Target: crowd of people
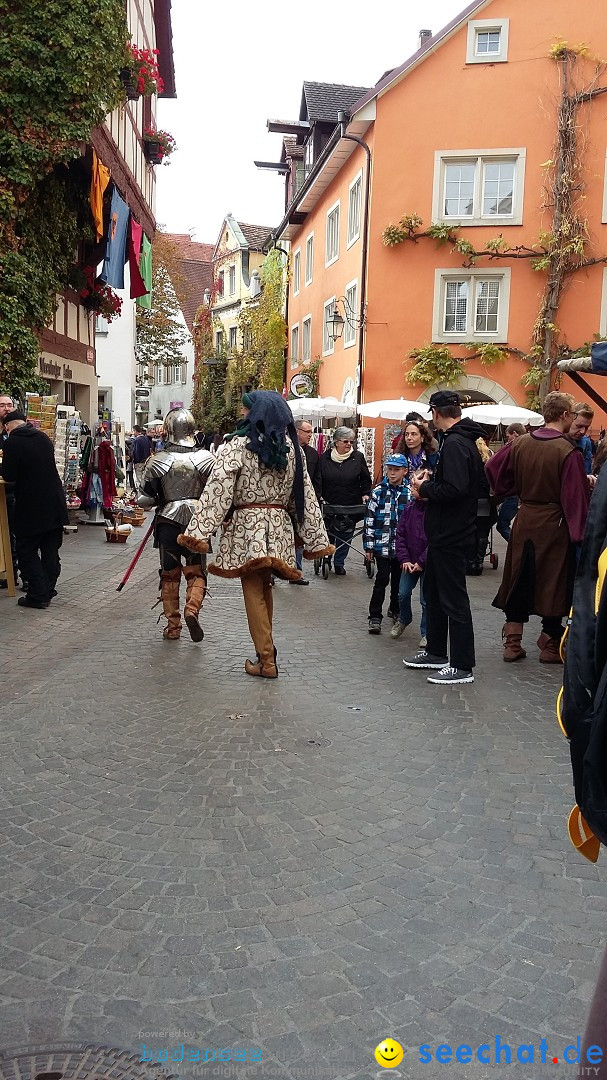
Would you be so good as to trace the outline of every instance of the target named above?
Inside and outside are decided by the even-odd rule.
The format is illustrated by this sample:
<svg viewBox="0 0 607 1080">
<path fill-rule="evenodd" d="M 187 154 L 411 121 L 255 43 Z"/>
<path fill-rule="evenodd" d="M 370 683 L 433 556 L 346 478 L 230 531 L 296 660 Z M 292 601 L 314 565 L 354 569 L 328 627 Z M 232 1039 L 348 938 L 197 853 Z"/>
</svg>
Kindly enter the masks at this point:
<svg viewBox="0 0 607 1080">
<path fill-rule="evenodd" d="M 355 431 L 338 426 L 327 449 L 320 456 L 311 445 L 312 425 L 303 419 L 295 423 L 287 403 L 276 392 L 254 391 L 243 397 L 242 416 L 234 434 L 204 438 L 187 409 L 170 410 L 165 419 L 160 449 L 139 426 L 129 440 L 127 467 L 142 506 L 156 509 L 154 539 L 160 555 L 160 594 L 166 621 L 165 640 L 178 640 L 182 629 L 179 589 L 182 575 L 186 583 L 184 621 L 193 641 L 203 640 L 200 611 L 206 589 L 207 557 L 215 534 L 220 530 L 217 552 L 207 569 L 220 576 L 241 578 L 246 614 L 258 658 L 245 666 L 248 674 L 275 679 L 279 668 L 272 633 L 272 588 L 275 578 L 306 586 L 302 558 L 324 560 L 337 577 L 343 578 L 358 524 L 367 563 L 374 563 L 375 574 L 368 612 L 369 634 L 381 634 L 386 591 L 391 639 L 399 639 L 412 622 L 412 595 L 419 586 L 421 617 L 418 651 L 403 660 L 407 668 L 428 671 L 428 682 L 447 685 L 473 682 L 475 662 L 474 631 L 465 575 L 481 572 L 492 524 L 508 543 L 502 582 L 493 603 L 505 614 L 503 660 L 510 663 L 524 659 L 523 631 L 531 615 L 540 616 L 539 661 L 559 664 L 562 621 L 569 611 L 576 565 L 591 493 L 607 453 L 605 439 L 595 447 L 588 434 L 594 417 L 591 407 L 557 391 L 548 394 L 543 405 L 544 426 L 528 431 L 520 423 L 508 426 L 504 448 L 492 454 L 483 427 L 463 415 L 458 393 L 443 389 L 430 397 L 429 416 L 411 412 L 383 462 L 382 480 L 374 486 L 365 457 L 355 446 Z M 14 562 L 26 584 L 20 606 L 45 609 L 53 599 L 60 570 L 59 551 L 67 512 L 50 442 L 5 395 L 0 397 L 2 472 L 7 487 Z"/>
</svg>

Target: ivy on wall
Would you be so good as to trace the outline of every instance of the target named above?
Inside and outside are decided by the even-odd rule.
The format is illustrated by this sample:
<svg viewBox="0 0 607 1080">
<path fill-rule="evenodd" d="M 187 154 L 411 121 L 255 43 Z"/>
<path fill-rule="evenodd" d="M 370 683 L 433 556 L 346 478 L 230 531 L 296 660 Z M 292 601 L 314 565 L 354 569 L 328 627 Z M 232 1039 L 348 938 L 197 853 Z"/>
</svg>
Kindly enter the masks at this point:
<svg viewBox="0 0 607 1080">
<path fill-rule="evenodd" d="M 253 388 L 282 391 L 284 380 L 284 369 L 287 329 L 284 314 L 285 275 L 281 252 L 271 248 L 260 270 L 262 289 L 259 300 L 243 307 L 239 316 L 239 325 L 242 347 L 238 354 L 228 361 L 228 382 L 231 389 L 238 391 L 247 388 Z"/>
<path fill-rule="evenodd" d="M 37 334 L 52 318 L 58 292 L 77 283 L 73 270 L 79 239 L 93 236 L 88 199 L 89 180 L 81 167 L 81 148 L 90 138 L 91 132 L 124 97 L 118 71 L 126 64 L 128 33 L 123 0 L 44 0 L 23 0 L 18 5 L 0 1 L 2 28 L 0 35 L 0 313 L 0 384 L 15 395 L 39 386 L 36 370 L 39 352 Z"/>
</svg>

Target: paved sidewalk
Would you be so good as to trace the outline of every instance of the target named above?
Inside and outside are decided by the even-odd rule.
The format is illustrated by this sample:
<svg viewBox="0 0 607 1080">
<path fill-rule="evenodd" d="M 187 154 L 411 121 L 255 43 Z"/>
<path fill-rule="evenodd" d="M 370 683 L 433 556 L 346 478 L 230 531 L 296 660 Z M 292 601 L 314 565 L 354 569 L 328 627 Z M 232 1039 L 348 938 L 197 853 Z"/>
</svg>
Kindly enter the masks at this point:
<svg viewBox="0 0 607 1080">
<path fill-rule="evenodd" d="M 561 1053 L 581 1033 L 605 935 L 607 888 L 602 871 L 574 853 L 565 828 L 573 797 L 567 745 L 556 724 L 553 705 L 562 671 L 537 664 L 537 619 L 527 633 L 528 660 L 512 666 L 501 663 L 501 614 L 490 607 L 502 570 L 471 579 L 478 647 L 477 682 L 441 690 L 402 666 L 401 658 L 418 646 L 417 630 L 399 641 L 367 635 L 366 613 L 370 591 L 360 555 L 350 557 L 346 578 L 314 579 L 306 590 L 280 583 L 275 588 L 276 631 L 281 677 L 275 682 L 246 679 L 242 662 L 251 653 L 239 583 L 211 579 L 212 597 L 204 607 L 205 642 L 163 642 L 156 624 L 156 554 L 150 547 L 123 593 L 114 591 L 144 530 L 119 547 L 106 545 L 102 528 L 85 527 L 65 539 L 59 594 L 47 613 L 23 610 L 1 593 L 2 753 L 0 757 L 0 1048 L 69 1039 L 125 1047 L 262 1048 L 263 1065 L 234 1064 L 232 1075 L 292 1080 L 390 1076 L 375 1063 L 373 1049 L 387 1035 L 403 1043 L 406 1057 L 392 1074 L 414 1078 L 444 1076 L 444 1065 L 418 1063 L 420 1044 L 494 1044 L 497 1035 L 512 1047 L 546 1038 L 558 1065 L 512 1065 L 507 1076 L 529 1078 L 576 1075 Z M 495 1073 L 480 1063 L 452 1067 L 454 1075 L 481 1080 Z M 197 1075 L 228 1075 L 210 1062 Z M 194 1077 L 195 1067 L 184 1063 L 173 1070 Z"/>
</svg>

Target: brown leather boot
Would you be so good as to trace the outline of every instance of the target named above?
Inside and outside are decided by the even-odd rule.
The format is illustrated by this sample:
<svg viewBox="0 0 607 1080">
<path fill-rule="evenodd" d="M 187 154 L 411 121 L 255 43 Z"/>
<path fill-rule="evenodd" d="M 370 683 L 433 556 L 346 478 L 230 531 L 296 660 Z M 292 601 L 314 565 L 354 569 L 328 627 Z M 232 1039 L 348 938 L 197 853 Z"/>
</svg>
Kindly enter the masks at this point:
<svg viewBox="0 0 607 1080">
<path fill-rule="evenodd" d="M 241 581 L 249 628 L 256 649 L 257 659 L 253 662 L 246 660 L 245 665 L 246 673 L 253 676 L 275 679 L 278 675 L 278 667 L 276 663 L 276 652 L 272 637 L 272 594 L 269 571 L 253 572 L 243 577 Z"/>
<path fill-rule="evenodd" d="M 544 649 L 550 639 L 549 635 L 543 631 L 538 638 L 536 643 L 540 651 Z"/>
<path fill-rule="evenodd" d="M 549 664 L 562 664 L 563 662 L 560 656 L 560 639 L 548 638 L 540 652 L 539 661 L 540 663 Z"/>
<path fill-rule="evenodd" d="M 183 571 L 187 584 L 184 617 L 191 639 L 196 642 L 203 641 L 204 633 L 199 621 L 199 614 L 203 601 L 206 589 L 206 579 L 201 565 L 184 565 Z"/>
<path fill-rule="evenodd" d="M 526 651 L 521 647 L 521 642 L 523 631 L 523 623 L 507 622 L 504 626 L 502 632 L 502 636 L 504 643 L 503 661 L 508 662 L 514 662 L 526 657 Z"/>
<path fill-rule="evenodd" d="M 255 663 L 245 659 L 245 672 L 252 676 L 274 679 L 278 677 L 278 666 L 276 662 L 276 650 L 274 647 L 274 663 L 269 662 L 263 663 L 258 653 Z"/>
<path fill-rule="evenodd" d="M 181 567 L 168 571 L 161 571 L 160 578 L 163 612 L 168 621 L 163 633 L 163 639 L 168 640 L 176 640 L 180 638 L 182 624 L 181 619 L 179 599 L 179 588 L 181 573 Z"/>
</svg>

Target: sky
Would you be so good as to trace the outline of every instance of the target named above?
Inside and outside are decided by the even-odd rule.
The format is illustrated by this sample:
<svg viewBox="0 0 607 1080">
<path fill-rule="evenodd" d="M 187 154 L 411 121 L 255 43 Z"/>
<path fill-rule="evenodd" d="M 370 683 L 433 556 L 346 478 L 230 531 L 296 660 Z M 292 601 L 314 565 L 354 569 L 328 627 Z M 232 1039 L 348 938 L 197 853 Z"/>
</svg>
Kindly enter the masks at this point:
<svg viewBox="0 0 607 1080">
<path fill-rule="evenodd" d="M 466 0 L 428 0 L 420 7 L 411 0 L 370 4 L 368 0 L 307 0 L 307 4 L 287 3 L 282 0 L 234 0 L 209 4 L 202 0 L 172 0 L 173 36 L 177 98 L 158 101 L 157 126 L 173 134 L 178 148 L 167 165 L 157 166 L 157 222 L 167 232 L 190 233 L 195 241 L 215 244 L 225 215 L 231 212 L 240 222 L 275 227 L 284 214 L 284 178 L 273 172 L 257 170 L 253 160 L 280 161 L 282 135 L 267 132 L 267 119 L 293 120 L 298 118 L 303 80 L 372 87 L 386 71 L 403 63 L 417 48 L 420 29 L 429 29 L 435 34 L 466 6 Z"/>
</svg>

